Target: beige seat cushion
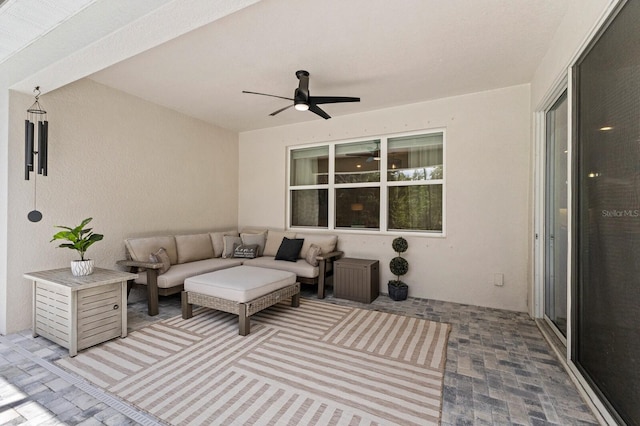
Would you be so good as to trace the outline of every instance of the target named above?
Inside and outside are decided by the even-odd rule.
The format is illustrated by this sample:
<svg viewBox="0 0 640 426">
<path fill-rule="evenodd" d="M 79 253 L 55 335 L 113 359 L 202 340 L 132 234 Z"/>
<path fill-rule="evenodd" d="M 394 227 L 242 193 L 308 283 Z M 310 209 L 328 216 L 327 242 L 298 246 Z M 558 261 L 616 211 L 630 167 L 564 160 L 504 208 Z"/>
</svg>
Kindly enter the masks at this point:
<svg viewBox="0 0 640 426">
<path fill-rule="evenodd" d="M 140 262 L 149 262 L 149 255 L 163 247 L 169 256 L 172 265 L 178 263 L 178 259 L 176 243 L 174 236 L 159 236 L 157 237 L 151 237 L 131 238 L 125 239 L 125 246 L 132 260 Z"/>
<path fill-rule="evenodd" d="M 250 266 L 288 271 L 292 272 L 300 277 L 307 278 L 316 278 L 319 274 L 319 268 L 311 265 L 304 259 L 299 259 L 295 262 L 291 262 L 282 260 L 277 260 L 272 256 L 264 256 L 253 259 L 245 259 L 243 264 Z"/>
<path fill-rule="evenodd" d="M 165 273 L 158 276 L 157 280 L 159 288 L 171 288 L 183 284 L 187 278 L 197 275 L 242 265 L 242 259 L 231 259 L 213 258 L 204 260 L 196 261 L 183 264 L 172 265 L 170 269 Z M 147 273 L 140 273 L 135 282 L 141 284 L 147 284 Z"/>
<path fill-rule="evenodd" d="M 300 258 L 304 259 L 307 255 L 307 253 L 311 245 L 314 244 L 321 248 L 321 253 L 326 254 L 335 251 L 338 239 L 338 235 L 315 234 L 297 233 L 295 238 L 304 239 L 304 242 L 300 254 Z"/>
<path fill-rule="evenodd" d="M 188 278 L 185 282 L 185 291 L 198 293 L 241 303 L 250 301 L 280 289 L 295 284 L 296 280 L 295 274 L 287 271 L 275 270 L 246 266 L 239 266 Z"/>
<path fill-rule="evenodd" d="M 290 239 L 295 238 L 296 233 L 294 232 L 268 230 L 267 237 L 264 250 L 263 252 L 263 256 L 276 256 L 278 250 L 282 242 L 285 237 Z"/>
<path fill-rule="evenodd" d="M 182 235 L 176 235 L 175 238 L 177 248 L 178 260 L 179 264 L 212 258 L 214 257 L 214 252 L 210 235 L 207 232 L 202 234 Z"/>
</svg>

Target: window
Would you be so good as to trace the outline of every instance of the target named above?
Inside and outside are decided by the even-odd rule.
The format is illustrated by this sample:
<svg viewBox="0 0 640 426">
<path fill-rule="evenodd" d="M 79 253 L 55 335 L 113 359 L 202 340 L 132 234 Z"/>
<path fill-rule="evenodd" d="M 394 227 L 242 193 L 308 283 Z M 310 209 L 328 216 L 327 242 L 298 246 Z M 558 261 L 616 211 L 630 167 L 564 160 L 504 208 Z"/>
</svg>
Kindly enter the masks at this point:
<svg viewBox="0 0 640 426">
<path fill-rule="evenodd" d="M 290 157 L 290 186 L 297 189 L 290 191 L 291 221 L 292 226 L 328 228 L 328 182 L 329 146 L 320 147 L 292 150 Z"/>
<path fill-rule="evenodd" d="M 289 152 L 289 226 L 346 230 L 389 231 L 412 231 L 434 233 L 443 233 L 444 165 L 444 131 L 438 131 L 328 144 L 302 148 L 291 148 Z"/>
<path fill-rule="evenodd" d="M 364 228 L 376 230 L 380 229 L 380 139 L 360 142 L 339 144 L 335 146 L 335 171 L 334 176 L 335 182 L 335 228 Z"/>
</svg>

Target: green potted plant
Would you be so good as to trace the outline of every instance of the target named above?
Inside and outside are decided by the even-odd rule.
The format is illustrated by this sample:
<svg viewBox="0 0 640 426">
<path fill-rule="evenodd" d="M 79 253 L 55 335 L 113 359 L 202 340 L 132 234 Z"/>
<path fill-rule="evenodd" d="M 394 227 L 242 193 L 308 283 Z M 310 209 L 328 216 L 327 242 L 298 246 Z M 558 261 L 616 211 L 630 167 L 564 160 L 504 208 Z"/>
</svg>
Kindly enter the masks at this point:
<svg viewBox="0 0 640 426">
<path fill-rule="evenodd" d="M 69 242 L 60 244 L 57 248 L 68 248 L 77 251 L 81 259 L 71 261 L 71 271 L 74 276 L 83 276 L 93 274 L 94 262 L 92 259 L 85 259 L 85 254 L 88 248 L 96 242 L 103 239 L 103 235 L 92 232 L 92 228 L 85 229 L 85 227 L 93 218 L 87 218 L 82 221 L 80 225 L 73 228 L 69 227 L 57 225 L 54 227 L 64 229 L 54 234 L 51 242 L 58 240 L 64 240 Z"/>
<path fill-rule="evenodd" d="M 398 278 L 395 280 L 390 280 L 388 283 L 388 293 L 390 298 L 395 301 L 405 300 L 408 295 L 408 285 L 400 280 L 401 276 L 407 274 L 409 266 L 407 260 L 402 257 L 402 253 L 406 251 L 408 247 L 408 242 L 402 237 L 396 237 L 392 243 L 392 248 L 399 254 L 391 260 L 389 265 L 391 272 Z"/>
</svg>

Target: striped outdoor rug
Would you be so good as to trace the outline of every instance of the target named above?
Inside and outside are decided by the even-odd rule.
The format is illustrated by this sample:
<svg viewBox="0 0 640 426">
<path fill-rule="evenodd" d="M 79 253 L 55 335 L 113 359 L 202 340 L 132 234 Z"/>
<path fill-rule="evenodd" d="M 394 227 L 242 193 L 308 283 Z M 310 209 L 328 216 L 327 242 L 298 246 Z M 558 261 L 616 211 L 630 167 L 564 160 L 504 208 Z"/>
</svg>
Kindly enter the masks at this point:
<svg viewBox="0 0 640 426">
<path fill-rule="evenodd" d="M 124 339 L 117 339 L 81 352 L 75 357 L 56 361 L 60 366 L 77 374 L 169 424 L 180 425 L 246 425 L 306 425 L 439 424 L 444 368 L 449 325 L 414 318 L 311 301 L 303 299 L 297 309 L 284 302 L 252 317 L 251 334 L 245 337 L 238 336 L 237 316 L 202 308 L 194 310 L 194 317 L 188 320 L 177 317 L 157 323 L 131 333 Z"/>
</svg>

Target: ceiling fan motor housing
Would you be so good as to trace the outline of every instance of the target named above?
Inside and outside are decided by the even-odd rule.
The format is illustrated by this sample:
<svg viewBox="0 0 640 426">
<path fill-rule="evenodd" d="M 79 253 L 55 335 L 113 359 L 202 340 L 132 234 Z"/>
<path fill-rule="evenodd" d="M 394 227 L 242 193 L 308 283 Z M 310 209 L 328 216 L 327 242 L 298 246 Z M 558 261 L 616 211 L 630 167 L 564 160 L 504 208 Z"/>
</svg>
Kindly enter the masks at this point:
<svg viewBox="0 0 640 426">
<path fill-rule="evenodd" d="M 300 80 L 299 86 L 294 92 L 294 105 L 295 109 L 300 111 L 304 111 L 309 109 L 309 93 L 308 89 L 309 75 L 308 71 L 300 70 L 296 72 L 296 77 Z"/>
<path fill-rule="evenodd" d="M 299 90 L 301 89 L 295 89 L 294 96 L 294 106 L 296 110 L 304 111 L 309 109 L 308 98 Z"/>
</svg>

